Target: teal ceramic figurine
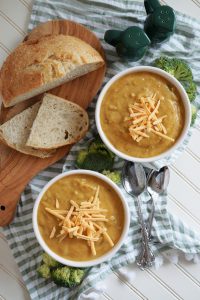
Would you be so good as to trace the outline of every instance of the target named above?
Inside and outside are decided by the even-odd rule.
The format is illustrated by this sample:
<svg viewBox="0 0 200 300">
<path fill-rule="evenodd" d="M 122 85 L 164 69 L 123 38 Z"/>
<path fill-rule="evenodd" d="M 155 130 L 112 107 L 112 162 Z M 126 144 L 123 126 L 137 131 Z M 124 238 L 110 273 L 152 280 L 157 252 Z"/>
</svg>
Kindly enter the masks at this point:
<svg viewBox="0 0 200 300">
<path fill-rule="evenodd" d="M 115 30 L 109 30 L 105 32 L 104 38 L 106 42 L 115 47 L 118 55 L 123 58 L 134 61 L 137 61 L 143 57 L 147 49 L 151 42 L 147 35 L 145 33 L 141 28 L 134 26 L 132 26 L 123 31 Z"/>
<path fill-rule="evenodd" d="M 148 15 L 144 25 L 144 30 L 150 39 L 152 43 L 153 44 L 157 43 L 161 43 L 169 39 L 170 36 L 174 33 L 176 24 L 176 19 L 174 11 L 171 7 L 165 5 L 161 5 L 158 0 L 145 0 L 144 3 L 147 15 Z"/>
</svg>

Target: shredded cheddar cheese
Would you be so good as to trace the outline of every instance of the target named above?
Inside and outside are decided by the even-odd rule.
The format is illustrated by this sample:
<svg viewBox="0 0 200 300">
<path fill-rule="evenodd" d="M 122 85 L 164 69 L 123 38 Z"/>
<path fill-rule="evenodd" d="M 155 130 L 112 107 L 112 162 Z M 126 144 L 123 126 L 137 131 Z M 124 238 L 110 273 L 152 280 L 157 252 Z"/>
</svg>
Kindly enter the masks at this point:
<svg viewBox="0 0 200 300">
<path fill-rule="evenodd" d="M 56 197 L 56 209 L 59 209 L 60 207 L 60 205 L 58 199 Z"/>
<path fill-rule="evenodd" d="M 54 238 L 56 231 L 55 225 L 52 229 L 52 230 L 49 237 L 50 239 Z"/>
<path fill-rule="evenodd" d="M 166 115 L 159 117 L 158 116 L 160 104 L 160 100 L 156 101 L 156 94 L 146 97 L 143 96 L 139 98 L 139 102 L 135 102 L 134 104 L 129 104 L 128 108 L 129 116 L 124 119 L 125 122 L 129 121 L 131 123 L 129 127 L 129 132 L 131 136 L 134 141 L 139 142 L 144 138 L 150 138 L 150 133 L 156 134 L 160 137 L 170 141 L 174 143 L 175 140 L 167 135 L 167 131 L 165 127 L 162 122 L 168 116 Z"/>
<path fill-rule="evenodd" d="M 58 223 L 58 227 L 59 233 L 55 237 L 56 231 L 55 225 L 52 230 L 49 237 L 50 239 L 54 238 L 58 239 L 59 243 L 63 241 L 66 237 L 72 238 L 81 239 L 87 243 L 91 250 L 92 255 L 95 256 L 96 252 L 95 243 L 103 239 L 109 243 L 110 247 L 114 246 L 113 242 L 107 231 L 105 224 L 111 222 L 115 219 L 112 215 L 111 217 L 106 217 L 107 209 L 101 208 L 100 205 L 100 188 L 98 185 L 96 188 L 92 186 L 91 191 L 94 191 L 92 196 L 88 200 L 82 201 L 79 205 L 75 200 L 70 200 L 70 208 L 67 210 L 62 209 L 58 209 L 58 201 L 56 198 L 55 205 L 55 209 L 51 209 L 47 207 L 45 209 L 48 213 L 52 215 L 57 219 Z"/>
</svg>

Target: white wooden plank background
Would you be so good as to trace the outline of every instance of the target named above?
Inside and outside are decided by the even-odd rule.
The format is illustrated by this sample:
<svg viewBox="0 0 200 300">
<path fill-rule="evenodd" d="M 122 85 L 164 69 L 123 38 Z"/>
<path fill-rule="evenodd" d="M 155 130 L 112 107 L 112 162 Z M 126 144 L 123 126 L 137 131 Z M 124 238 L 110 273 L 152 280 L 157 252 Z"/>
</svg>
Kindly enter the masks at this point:
<svg viewBox="0 0 200 300">
<path fill-rule="evenodd" d="M 181 258 L 177 264 L 173 265 L 168 261 L 158 270 L 141 271 L 133 266 L 127 267 L 127 271 L 136 271 L 130 284 L 125 280 L 116 272 L 107 277 L 104 282 L 107 288 L 101 299 L 126 300 L 138 300 L 142 299 L 157 300 L 173 300 L 177 299 L 182 300 L 200 300 L 200 278 L 199 265 L 192 264 Z M 191 141 L 186 151 L 171 168 L 171 180 L 169 188 L 169 209 L 181 217 L 196 230 L 200 230 L 200 185 L 199 178 L 200 156 L 200 129 L 198 126 L 194 131 Z M 32 0 L 0 0 L 0 66 L 5 58 L 16 45 L 25 36 L 32 4 Z M 4 236 L 0 232 L 0 300 L 26 300 L 30 299 L 16 264 L 13 258 Z M 199 19 L 200 13 L 200 0 L 183 0 L 179 1 L 171 0 L 163 0 L 162 2 L 170 5 L 175 9 L 188 14 Z"/>
</svg>

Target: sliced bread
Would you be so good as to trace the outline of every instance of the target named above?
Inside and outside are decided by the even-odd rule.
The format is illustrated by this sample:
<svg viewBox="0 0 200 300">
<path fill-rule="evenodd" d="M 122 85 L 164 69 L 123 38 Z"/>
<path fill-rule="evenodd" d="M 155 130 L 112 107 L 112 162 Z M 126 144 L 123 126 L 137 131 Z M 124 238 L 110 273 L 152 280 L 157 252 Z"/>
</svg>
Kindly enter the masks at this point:
<svg viewBox="0 0 200 300">
<path fill-rule="evenodd" d="M 43 151 L 36 149 L 34 149 L 25 145 L 29 135 L 34 120 L 38 112 L 41 103 L 39 102 L 32 106 L 15 116 L 11 119 L 0 126 L 0 140 L 7 145 L 16 150 L 25 154 L 31 155 L 43 158 L 48 157 L 52 155 L 52 152 Z"/>
<path fill-rule="evenodd" d="M 69 101 L 53 95 L 49 94 L 45 94 L 40 107 L 37 115 L 33 123 L 29 137 L 26 144 L 27 146 L 45 150 L 54 149 L 66 145 L 74 143 L 80 140 L 84 135 L 88 129 L 89 122 L 87 114 L 85 110 L 78 105 Z"/>
<path fill-rule="evenodd" d="M 36 40 L 29 40 L 22 43 L 8 56 L 2 67 L 0 74 L 0 97 L 1 97 L 5 107 L 9 107 L 62 84 L 95 70 L 104 65 L 104 61 L 99 53 L 87 43 L 76 37 L 59 34 L 43 37 Z"/>
</svg>

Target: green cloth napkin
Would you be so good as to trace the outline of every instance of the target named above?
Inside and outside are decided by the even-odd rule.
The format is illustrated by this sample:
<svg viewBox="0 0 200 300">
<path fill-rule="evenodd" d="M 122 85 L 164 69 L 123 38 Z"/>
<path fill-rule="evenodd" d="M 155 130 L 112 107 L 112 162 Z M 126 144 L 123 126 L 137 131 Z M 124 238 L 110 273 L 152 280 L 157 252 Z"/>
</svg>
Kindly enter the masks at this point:
<svg viewBox="0 0 200 300">
<path fill-rule="evenodd" d="M 32 211 L 35 199 L 42 188 L 49 180 L 58 174 L 74 168 L 74 162 L 77 152 L 85 147 L 88 140 L 95 135 L 96 131 L 94 120 L 95 99 L 88 109 L 90 118 L 91 128 L 84 139 L 73 147 L 69 155 L 64 159 L 38 174 L 27 186 L 21 197 L 17 210 L 15 220 L 11 225 L 4 229 L 4 233 L 21 272 L 23 278 L 32 299 L 90 299 L 95 299 L 94 293 L 90 298 L 88 292 L 102 279 L 113 270 L 120 268 L 134 262 L 140 247 L 141 236 L 138 224 L 134 199 L 125 194 L 131 213 L 131 222 L 129 232 L 124 244 L 114 257 L 109 261 L 92 268 L 80 286 L 73 290 L 58 287 L 52 282 L 37 277 L 36 270 L 40 263 L 42 250 L 37 241 L 33 232 L 32 221 Z M 192 67 L 197 84 L 200 86 L 200 57 L 199 53 L 200 39 L 199 35 L 200 23 L 196 20 L 177 12 L 177 29 L 175 35 L 166 43 L 160 46 L 151 47 L 144 58 L 137 63 L 123 62 L 117 57 L 113 48 L 103 42 L 104 33 L 108 28 L 123 29 L 132 25 L 138 25 L 142 27 L 145 19 L 145 11 L 143 5 L 133 1 L 111 0 L 68 0 L 64 1 L 58 0 L 51 0 L 47 1 L 35 0 L 33 7 L 29 27 L 29 31 L 40 23 L 52 19 L 69 19 L 80 23 L 91 29 L 99 37 L 106 51 L 108 69 L 104 83 L 114 75 L 125 68 L 138 65 L 151 65 L 153 60 L 163 54 L 174 56 L 187 60 Z M 155 219 L 153 225 L 153 234 L 154 240 L 160 243 L 153 246 L 154 251 L 159 252 L 170 249 L 182 250 L 190 259 L 200 252 L 200 236 L 188 226 L 178 218 L 167 211 L 167 195 L 163 194 L 156 202 Z M 192 133 L 191 129 L 183 144 L 169 157 L 150 166 L 156 168 L 172 163 L 183 150 L 187 144 Z M 146 219 L 148 217 L 149 207 L 149 197 L 144 193 L 143 198 L 143 212 Z M 120 170 L 124 162 L 116 158 L 115 168 Z"/>
</svg>

